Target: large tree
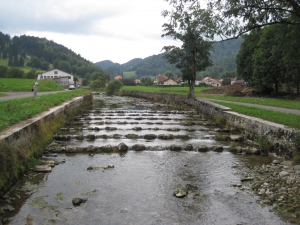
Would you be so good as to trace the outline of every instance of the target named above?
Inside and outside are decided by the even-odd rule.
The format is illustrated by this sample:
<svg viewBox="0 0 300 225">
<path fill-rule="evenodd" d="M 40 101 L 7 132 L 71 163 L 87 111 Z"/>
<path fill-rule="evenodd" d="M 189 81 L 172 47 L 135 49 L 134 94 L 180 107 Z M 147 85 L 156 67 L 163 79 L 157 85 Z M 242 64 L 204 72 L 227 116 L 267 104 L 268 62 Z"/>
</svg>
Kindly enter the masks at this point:
<svg viewBox="0 0 300 225">
<path fill-rule="evenodd" d="M 210 13 L 200 8 L 200 5 L 194 5 L 189 11 L 181 12 L 177 11 L 169 12 L 164 12 L 163 16 L 169 16 L 169 23 L 165 23 L 163 26 L 165 32 L 161 37 L 170 37 L 180 43 L 180 46 L 173 45 L 162 48 L 168 53 L 163 56 L 172 64 L 176 64 L 176 67 L 181 70 L 183 80 L 188 82 L 190 90 L 190 97 L 194 99 L 194 90 L 196 77 L 196 73 L 204 70 L 213 64 L 209 57 L 212 43 L 203 38 L 212 38 L 207 30 L 213 28 Z"/>
<path fill-rule="evenodd" d="M 300 0 L 212 0 L 207 2 L 206 7 L 218 21 L 219 35 L 226 39 L 231 38 L 235 38 L 254 29 L 274 24 L 281 24 L 300 25 Z M 200 4 L 204 0 L 164 0 L 178 9 L 182 11 L 190 7 L 190 5 Z"/>
</svg>

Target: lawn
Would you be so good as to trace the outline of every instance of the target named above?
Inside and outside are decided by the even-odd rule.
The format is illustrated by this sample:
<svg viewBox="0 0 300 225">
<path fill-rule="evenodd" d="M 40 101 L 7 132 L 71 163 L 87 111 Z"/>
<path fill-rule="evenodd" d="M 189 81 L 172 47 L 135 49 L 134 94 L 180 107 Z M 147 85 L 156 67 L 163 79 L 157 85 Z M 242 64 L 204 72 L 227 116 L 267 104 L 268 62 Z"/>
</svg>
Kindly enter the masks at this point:
<svg viewBox="0 0 300 225">
<path fill-rule="evenodd" d="M 28 79 L 10 78 L 0 78 L 0 91 L 3 92 L 25 92 L 29 91 L 30 92 L 33 86 L 37 80 L 33 79 Z M 38 90 L 39 92 L 50 91 L 57 91 L 64 90 L 64 88 L 59 85 L 52 80 L 46 79 L 48 80 L 39 80 L 38 83 Z"/>
<path fill-rule="evenodd" d="M 263 109 L 255 107 L 244 106 L 238 105 L 231 103 L 219 102 L 215 101 L 216 103 L 221 105 L 226 106 L 232 109 L 232 111 L 242 114 L 254 117 L 259 118 L 272 122 L 284 125 L 290 127 L 300 129 L 300 117 L 299 115 L 280 112 L 275 111 L 271 110 Z"/>
<path fill-rule="evenodd" d="M 124 78 L 125 79 L 132 79 L 137 78 L 135 71 L 131 71 L 129 72 L 123 72 Z"/>
<path fill-rule="evenodd" d="M 31 98 L 33 97 L 12 100 L 4 101 L 0 101 L 0 130 L 4 130 L 10 126 L 19 122 L 30 118 L 37 114 L 45 111 L 50 108 L 58 105 L 63 102 L 73 98 L 79 96 L 89 93 L 89 91 L 82 89 L 78 89 L 71 91 L 39 96 L 38 98 Z"/>
<path fill-rule="evenodd" d="M 177 94 L 188 95 L 189 91 L 189 87 L 168 86 L 124 86 L 123 85 L 122 90 L 134 91 L 149 92 L 164 93 L 173 94 Z M 207 89 L 208 88 L 200 87 L 195 87 L 195 93 L 205 89 Z"/>
<path fill-rule="evenodd" d="M 213 100 L 227 101 L 236 102 L 240 102 L 256 104 L 272 106 L 280 107 L 284 108 L 299 109 L 300 111 L 300 101 L 284 99 L 267 98 L 259 97 L 233 97 L 224 95 L 212 94 L 206 94 L 196 93 L 197 98 L 198 97 L 205 98 Z"/>
</svg>

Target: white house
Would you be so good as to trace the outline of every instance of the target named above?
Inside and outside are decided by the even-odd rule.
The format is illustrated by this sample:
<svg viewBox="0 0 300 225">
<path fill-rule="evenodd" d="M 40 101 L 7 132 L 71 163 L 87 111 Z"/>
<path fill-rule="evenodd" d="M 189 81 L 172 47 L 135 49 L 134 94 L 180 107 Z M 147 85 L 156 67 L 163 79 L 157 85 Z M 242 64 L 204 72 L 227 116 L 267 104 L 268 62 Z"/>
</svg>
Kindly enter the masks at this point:
<svg viewBox="0 0 300 225">
<path fill-rule="evenodd" d="M 74 77 L 73 75 L 62 71 L 57 69 L 56 69 L 40 74 L 38 74 L 37 79 L 38 80 L 48 79 L 52 79 L 59 84 L 63 86 L 69 85 L 70 84 L 74 84 Z"/>
</svg>

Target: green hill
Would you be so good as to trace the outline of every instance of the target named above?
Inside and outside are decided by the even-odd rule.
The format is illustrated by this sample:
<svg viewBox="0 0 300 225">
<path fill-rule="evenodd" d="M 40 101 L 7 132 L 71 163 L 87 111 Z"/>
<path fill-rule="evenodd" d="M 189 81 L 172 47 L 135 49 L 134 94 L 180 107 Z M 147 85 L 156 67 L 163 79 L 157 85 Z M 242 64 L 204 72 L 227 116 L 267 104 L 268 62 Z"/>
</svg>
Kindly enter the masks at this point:
<svg viewBox="0 0 300 225">
<path fill-rule="evenodd" d="M 47 71 L 53 69 L 59 69 L 65 72 L 70 73 L 79 77 L 84 78 L 87 74 L 91 75 L 93 72 L 104 73 L 104 71 L 98 66 L 82 57 L 80 54 L 77 54 L 64 46 L 47 39 L 24 35 L 11 37 L 7 34 L 0 33 L 0 54 L 1 58 L 0 62 L 1 70 L 0 77 L 10 77 L 10 73 L 3 74 L 3 67 L 12 68 L 17 68 L 26 72 L 34 69 L 35 71 Z"/>
<path fill-rule="evenodd" d="M 122 75 L 123 73 L 124 78 L 130 77 L 124 72 L 135 71 L 135 76 L 140 78 L 143 77 L 157 76 L 158 74 L 162 74 L 168 70 L 170 70 L 175 74 L 180 75 L 180 70 L 177 69 L 175 65 L 171 65 L 168 61 L 163 58 L 164 53 L 156 55 L 154 55 L 143 59 L 137 58 L 130 61 L 124 64 L 114 63 L 109 60 L 98 62 L 96 64 L 106 71 L 110 75 L 111 79 L 118 75 Z M 213 43 L 213 48 L 211 52 L 211 58 L 214 64 L 213 66 L 204 71 L 199 74 L 203 76 L 220 77 L 225 74 L 235 76 L 236 66 L 235 58 L 240 48 L 243 38 L 238 39 L 224 42 Z"/>
</svg>

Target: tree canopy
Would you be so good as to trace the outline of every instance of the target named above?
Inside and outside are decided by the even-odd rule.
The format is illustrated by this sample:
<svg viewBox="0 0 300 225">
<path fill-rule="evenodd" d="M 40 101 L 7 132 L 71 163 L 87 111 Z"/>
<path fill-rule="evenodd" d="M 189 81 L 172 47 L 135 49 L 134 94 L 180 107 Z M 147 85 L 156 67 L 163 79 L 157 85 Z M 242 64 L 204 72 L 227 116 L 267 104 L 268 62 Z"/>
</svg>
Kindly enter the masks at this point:
<svg viewBox="0 0 300 225">
<path fill-rule="evenodd" d="M 206 5 L 201 7 L 206 7 L 212 15 L 217 23 L 218 31 L 215 33 L 226 39 L 231 38 L 235 38 L 252 30 L 262 27 L 275 24 L 296 25 L 300 25 L 300 2 L 293 0 L 249 0 L 245 1 L 237 0 L 213 0 L 207 1 Z M 164 0 L 174 6 L 179 13 L 190 9 L 190 6 L 198 4 L 204 1 L 196 0 Z"/>
<path fill-rule="evenodd" d="M 212 65 L 212 61 L 210 59 L 210 50 L 213 43 L 204 40 L 203 36 L 208 38 L 212 38 L 207 31 L 212 26 L 209 23 L 211 20 L 209 12 L 199 8 L 198 5 L 193 7 L 193 9 L 188 12 L 186 11 L 181 14 L 173 11 L 172 13 L 167 13 L 163 16 L 169 15 L 170 19 L 169 23 L 165 23 L 163 26 L 165 33 L 162 37 L 168 36 L 175 40 L 178 40 L 182 43 L 181 46 L 171 45 L 163 48 L 167 53 L 164 57 L 172 64 L 174 64 L 181 70 L 183 81 L 187 81 L 190 89 L 190 97 L 194 98 L 194 90 L 197 71 L 204 71 L 208 67 Z M 194 15 L 196 11 L 198 15 Z"/>
</svg>

